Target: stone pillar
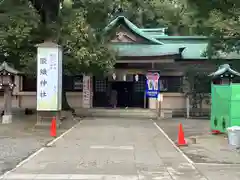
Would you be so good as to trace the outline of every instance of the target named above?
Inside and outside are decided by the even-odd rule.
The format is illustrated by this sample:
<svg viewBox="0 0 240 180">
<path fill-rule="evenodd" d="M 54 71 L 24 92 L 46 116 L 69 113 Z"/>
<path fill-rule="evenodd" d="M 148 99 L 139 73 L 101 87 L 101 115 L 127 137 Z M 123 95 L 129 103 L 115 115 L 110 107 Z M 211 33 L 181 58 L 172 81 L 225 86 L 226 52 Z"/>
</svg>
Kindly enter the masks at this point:
<svg viewBox="0 0 240 180">
<path fill-rule="evenodd" d="M 21 86 L 21 82 L 19 81 L 21 81 L 21 77 L 17 75 L 14 77 L 14 82 L 15 86 L 13 90 L 13 94 L 15 95 L 19 93 L 21 90 L 20 91 Z"/>
<path fill-rule="evenodd" d="M 156 110 L 157 108 L 157 99 L 155 98 L 148 98 L 149 100 L 149 109 Z"/>
<path fill-rule="evenodd" d="M 12 123 L 12 89 L 11 91 L 10 87 L 6 87 L 4 90 L 4 114 L 2 118 L 2 124 L 7 124 Z"/>
<path fill-rule="evenodd" d="M 190 100 L 189 96 L 186 96 L 186 118 L 189 119 L 190 117 Z"/>
<path fill-rule="evenodd" d="M 15 87 L 14 87 L 12 95 L 13 95 L 12 99 L 13 107 L 21 108 L 20 107 L 20 98 L 19 93 L 21 90 L 21 81 L 22 77 L 18 75 L 15 75 L 14 77 L 14 81 Z"/>
<path fill-rule="evenodd" d="M 37 45 L 38 49 L 37 54 L 37 121 L 36 126 L 41 127 L 49 127 L 51 123 L 52 118 L 55 117 L 57 121 L 57 125 L 59 125 L 61 116 L 62 104 L 62 48 L 58 45 L 54 43 L 48 41 L 41 44 Z"/>
</svg>

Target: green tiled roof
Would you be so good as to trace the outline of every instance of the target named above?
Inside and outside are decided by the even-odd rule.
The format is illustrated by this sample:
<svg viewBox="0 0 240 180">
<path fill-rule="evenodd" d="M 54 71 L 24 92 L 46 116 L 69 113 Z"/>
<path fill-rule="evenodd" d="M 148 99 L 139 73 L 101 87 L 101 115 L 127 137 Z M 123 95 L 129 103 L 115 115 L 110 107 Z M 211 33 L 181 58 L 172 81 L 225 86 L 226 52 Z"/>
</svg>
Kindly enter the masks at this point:
<svg viewBox="0 0 240 180">
<path fill-rule="evenodd" d="M 126 26 L 135 33 L 142 37 L 143 38 L 151 42 L 151 43 L 158 44 L 163 44 L 163 43 L 156 39 L 148 36 L 136 26 L 126 18 L 124 16 L 120 16 L 118 17 L 111 22 L 110 23 L 104 30 L 106 31 L 106 32 L 119 25 L 120 24 L 124 24 Z"/>
<path fill-rule="evenodd" d="M 105 33 L 112 29 L 120 25 L 124 25 L 125 26 L 134 33 L 149 41 L 152 44 L 117 43 L 111 43 L 112 48 L 118 52 L 118 56 L 159 56 L 164 55 L 181 54 L 183 59 L 207 59 L 207 57 L 204 57 L 204 53 L 206 52 L 208 44 L 208 37 L 202 36 L 168 36 L 163 33 L 165 28 L 145 29 L 141 29 L 136 26 L 126 18 L 124 16 L 120 16 L 115 19 L 105 28 Z M 221 53 L 220 58 L 225 59 L 240 59 L 240 54 L 235 52 L 231 53 Z M 180 52 L 180 48 L 184 48 L 184 50 Z"/>
<path fill-rule="evenodd" d="M 111 48 L 112 48 L 117 51 L 119 57 L 123 56 L 127 57 L 136 56 L 155 56 L 172 55 L 176 55 L 180 54 L 179 49 L 181 47 L 177 46 L 167 45 L 157 45 L 139 44 L 119 44 L 115 43 L 117 44 L 111 44 Z"/>
<path fill-rule="evenodd" d="M 209 38 L 205 36 L 169 36 L 165 35 L 167 36 L 159 36 L 159 39 L 156 35 L 156 39 L 161 40 L 159 41 L 164 40 L 185 40 L 189 41 L 194 40 L 206 40 Z"/>
<path fill-rule="evenodd" d="M 182 58 L 185 59 L 206 59 L 208 58 L 203 56 L 206 51 L 207 45 L 206 43 L 193 44 L 189 44 L 185 43 L 187 44 L 182 44 L 185 48 L 183 52 L 182 53 Z"/>
<path fill-rule="evenodd" d="M 181 46 L 185 47 L 185 48 L 182 53 L 182 59 L 206 59 L 208 58 L 204 56 L 205 51 L 206 52 L 208 44 L 208 38 L 204 36 L 161 36 L 161 38 L 159 37 L 158 39 L 162 41 L 165 45 L 168 44 L 168 45 L 177 46 L 181 45 Z M 238 52 L 226 53 L 221 53 L 220 51 L 219 55 L 221 59 L 240 59 L 240 54 L 236 53 Z M 216 59 L 218 58 L 216 57 L 215 57 Z"/>
<path fill-rule="evenodd" d="M 156 28 L 154 29 L 140 29 L 144 34 L 153 38 L 156 39 L 155 36 L 159 37 L 160 36 L 166 36 L 165 32 L 166 28 Z"/>
</svg>

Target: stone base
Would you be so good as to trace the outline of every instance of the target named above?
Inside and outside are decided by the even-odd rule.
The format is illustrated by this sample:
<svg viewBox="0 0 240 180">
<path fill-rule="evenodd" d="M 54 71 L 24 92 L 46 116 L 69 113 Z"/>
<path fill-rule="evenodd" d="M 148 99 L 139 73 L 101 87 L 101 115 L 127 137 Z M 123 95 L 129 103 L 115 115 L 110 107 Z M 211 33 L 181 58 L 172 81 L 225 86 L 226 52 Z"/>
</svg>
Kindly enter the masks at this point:
<svg viewBox="0 0 240 180">
<path fill-rule="evenodd" d="M 37 123 L 35 125 L 35 129 L 49 129 L 51 127 L 51 123 L 53 122 L 50 121 L 37 121 Z M 59 128 L 61 123 L 58 121 L 57 120 L 57 125 L 56 123 L 57 128 Z"/>
<path fill-rule="evenodd" d="M 2 118 L 2 124 L 8 124 L 12 123 L 12 115 L 3 115 Z"/>
<path fill-rule="evenodd" d="M 61 122 L 60 120 L 60 116 L 58 112 L 57 115 L 52 115 L 52 112 L 38 112 L 37 115 L 37 123 L 35 124 L 35 128 L 50 128 L 52 121 L 52 117 L 55 116 L 56 118 L 57 127 L 59 127 Z"/>
</svg>

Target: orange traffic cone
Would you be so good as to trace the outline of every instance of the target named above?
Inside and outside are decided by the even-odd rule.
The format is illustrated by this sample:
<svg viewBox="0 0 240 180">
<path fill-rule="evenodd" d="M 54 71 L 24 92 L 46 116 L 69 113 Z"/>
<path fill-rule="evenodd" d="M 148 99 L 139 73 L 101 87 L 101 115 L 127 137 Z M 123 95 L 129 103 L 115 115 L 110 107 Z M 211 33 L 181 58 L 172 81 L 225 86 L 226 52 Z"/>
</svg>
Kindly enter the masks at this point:
<svg viewBox="0 0 240 180">
<path fill-rule="evenodd" d="M 50 130 L 50 136 L 52 137 L 56 137 L 57 136 L 56 133 L 56 117 L 53 117 L 52 120 Z"/>
<path fill-rule="evenodd" d="M 185 139 L 184 134 L 183 128 L 181 122 L 179 125 L 178 140 L 178 146 L 187 146 L 187 143 Z"/>
<path fill-rule="evenodd" d="M 212 135 L 217 135 L 222 133 L 218 130 L 213 130 L 211 131 Z"/>
</svg>

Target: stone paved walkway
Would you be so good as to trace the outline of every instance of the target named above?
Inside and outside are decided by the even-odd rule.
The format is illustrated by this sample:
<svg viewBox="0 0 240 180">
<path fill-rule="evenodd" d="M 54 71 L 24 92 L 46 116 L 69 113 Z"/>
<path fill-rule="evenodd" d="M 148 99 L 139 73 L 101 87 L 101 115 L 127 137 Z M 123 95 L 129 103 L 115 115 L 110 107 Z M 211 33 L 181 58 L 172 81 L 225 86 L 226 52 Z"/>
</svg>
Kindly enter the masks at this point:
<svg viewBox="0 0 240 180">
<path fill-rule="evenodd" d="M 221 135 L 214 136 L 209 133 L 210 131 L 209 120 L 199 119 L 189 119 L 187 120 L 183 118 L 175 118 L 177 119 L 172 119 L 157 121 L 157 123 L 173 141 L 177 140 L 177 130 L 180 122 L 182 123 L 185 134 L 187 141 L 191 137 L 195 137 L 197 142 L 196 144 L 190 144 L 186 147 L 182 147 L 181 150 L 193 161 L 196 168 L 201 171 L 203 175 L 207 177 L 208 180 L 224 180 L 228 179 L 235 180 L 240 180 L 240 153 L 231 149 L 228 144 L 227 138 Z"/>
<path fill-rule="evenodd" d="M 85 119 L 68 133 L 54 143 L 53 146 L 44 148 L 31 159 L 9 173 L 8 173 L 1 179 L 10 179 L 17 180 L 22 179 L 26 180 L 39 179 L 45 180 L 54 179 L 62 180 L 66 179 L 105 180 L 182 180 L 209 180 L 202 175 L 195 167 L 187 161 L 181 153 L 176 150 L 170 142 L 158 128 L 154 124 L 151 120 L 109 119 L 98 118 L 96 119 Z"/>
</svg>

